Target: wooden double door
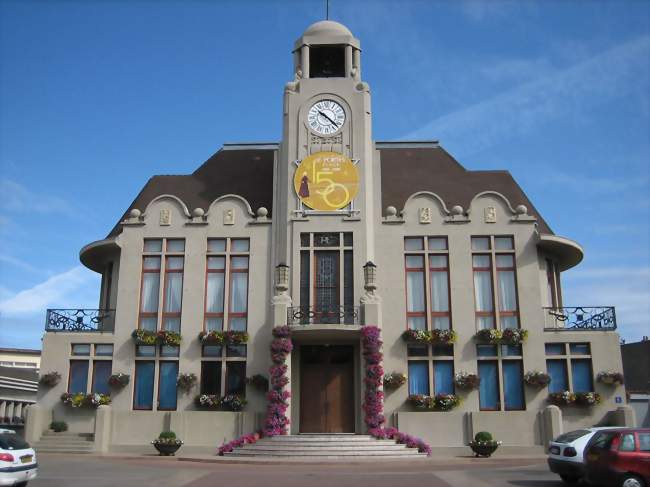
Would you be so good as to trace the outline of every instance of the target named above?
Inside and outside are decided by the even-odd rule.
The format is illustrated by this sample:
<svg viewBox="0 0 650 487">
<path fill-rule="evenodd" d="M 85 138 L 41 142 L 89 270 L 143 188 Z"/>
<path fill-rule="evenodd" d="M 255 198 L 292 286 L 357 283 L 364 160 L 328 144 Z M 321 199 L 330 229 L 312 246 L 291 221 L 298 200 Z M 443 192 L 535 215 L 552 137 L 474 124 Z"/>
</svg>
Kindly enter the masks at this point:
<svg viewBox="0 0 650 487">
<path fill-rule="evenodd" d="M 300 351 L 300 375 L 301 379 L 300 398 L 300 433 L 354 433 L 355 418 L 354 413 L 354 347 L 346 345 L 302 345 Z"/>
</svg>

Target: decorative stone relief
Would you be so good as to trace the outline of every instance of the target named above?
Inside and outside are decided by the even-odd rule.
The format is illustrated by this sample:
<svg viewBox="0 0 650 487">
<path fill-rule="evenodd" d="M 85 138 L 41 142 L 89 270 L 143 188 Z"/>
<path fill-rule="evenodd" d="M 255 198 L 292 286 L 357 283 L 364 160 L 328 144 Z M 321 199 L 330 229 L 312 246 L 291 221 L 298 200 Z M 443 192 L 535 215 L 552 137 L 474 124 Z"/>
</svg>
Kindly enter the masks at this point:
<svg viewBox="0 0 650 487">
<path fill-rule="evenodd" d="M 419 208 L 419 222 L 422 224 L 427 224 L 431 223 L 431 208 L 427 207 L 423 207 Z"/>
<path fill-rule="evenodd" d="M 159 226 L 167 226 L 171 225 L 171 213 L 170 209 L 166 208 L 164 208 L 160 210 Z"/>
<path fill-rule="evenodd" d="M 223 224 L 226 225 L 234 225 L 235 223 L 235 215 L 233 207 L 228 209 L 223 210 Z"/>
<path fill-rule="evenodd" d="M 494 207 L 489 207 L 485 208 L 484 213 L 485 223 L 496 223 L 497 221 L 496 208 Z"/>
</svg>

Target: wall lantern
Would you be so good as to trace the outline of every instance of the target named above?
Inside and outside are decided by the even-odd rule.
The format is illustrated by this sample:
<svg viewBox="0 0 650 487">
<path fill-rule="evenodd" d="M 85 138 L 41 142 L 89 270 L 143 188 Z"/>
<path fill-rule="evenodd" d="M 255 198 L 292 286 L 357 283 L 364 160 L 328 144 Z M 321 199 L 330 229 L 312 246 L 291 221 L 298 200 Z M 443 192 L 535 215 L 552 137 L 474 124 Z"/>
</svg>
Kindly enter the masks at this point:
<svg viewBox="0 0 650 487">
<path fill-rule="evenodd" d="M 369 291 L 374 291 L 377 287 L 376 279 L 377 273 L 377 267 L 372 261 L 368 261 L 363 267 L 364 273 L 364 288 Z"/>
<path fill-rule="evenodd" d="M 276 266 L 275 274 L 276 282 L 276 289 L 280 291 L 287 291 L 289 288 L 289 267 L 285 264 L 280 264 Z"/>
</svg>

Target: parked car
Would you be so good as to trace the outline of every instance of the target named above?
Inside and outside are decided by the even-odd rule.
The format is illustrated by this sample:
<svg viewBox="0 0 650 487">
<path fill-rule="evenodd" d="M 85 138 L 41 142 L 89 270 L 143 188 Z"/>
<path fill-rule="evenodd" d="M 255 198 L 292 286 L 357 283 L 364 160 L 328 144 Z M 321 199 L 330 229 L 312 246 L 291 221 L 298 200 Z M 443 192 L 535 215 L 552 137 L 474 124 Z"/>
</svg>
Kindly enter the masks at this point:
<svg viewBox="0 0 650 487">
<path fill-rule="evenodd" d="M 548 463 L 550 470 L 554 473 L 558 474 L 565 483 L 572 484 L 577 483 L 585 474 L 585 468 L 583 452 L 589 441 L 596 433 L 600 431 L 616 429 L 616 427 L 595 427 L 576 430 L 565 433 L 559 436 L 549 443 L 548 454 Z"/>
<path fill-rule="evenodd" d="M 585 451 L 586 466 L 585 477 L 588 482 L 595 485 L 619 486 L 624 487 L 650 487 L 650 429 L 619 428 L 615 430 L 598 432 L 590 441 Z"/>
<path fill-rule="evenodd" d="M 0 486 L 23 486 L 27 485 L 28 481 L 37 477 L 37 464 L 35 451 L 19 436 L 12 432 L 10 433 L 0 433 Z"/>
</svg>

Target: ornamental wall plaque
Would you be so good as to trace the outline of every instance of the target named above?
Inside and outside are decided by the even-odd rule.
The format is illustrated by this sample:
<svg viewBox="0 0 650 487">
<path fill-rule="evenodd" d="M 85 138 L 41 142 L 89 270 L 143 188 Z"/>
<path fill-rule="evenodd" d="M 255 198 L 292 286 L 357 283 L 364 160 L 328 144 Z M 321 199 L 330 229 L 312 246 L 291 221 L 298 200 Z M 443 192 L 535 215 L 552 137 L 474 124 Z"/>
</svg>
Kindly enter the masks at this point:
<svg viewBox="0 0 650 487">
<path fill-rule="evenodd" d="M 297 168 L 294 175 L 294 188 L 301 202 L 311 209 L 323 211 L 334 211 L 345 207 L 356 197 L 359 187 L 359 176 L 357 168 L 351 160 L 340 153 L 330 152 L 317 152 L 303 159 Z"/>
</svg>

